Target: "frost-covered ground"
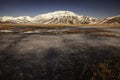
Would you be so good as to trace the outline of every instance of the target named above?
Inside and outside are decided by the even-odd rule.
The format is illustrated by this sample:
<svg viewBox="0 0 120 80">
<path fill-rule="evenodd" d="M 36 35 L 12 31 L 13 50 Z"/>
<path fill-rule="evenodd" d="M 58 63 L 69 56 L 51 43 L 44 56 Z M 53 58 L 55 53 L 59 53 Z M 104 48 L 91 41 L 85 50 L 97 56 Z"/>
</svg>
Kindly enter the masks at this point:
<svg viewBox="0 0 120 80">
<path fill-rule="evenodd" d="M 112 28 L 106 29 L 108 28 L 102 29 L 93 29 L 95 28 L 87 29 L 89 28 L 80 29 L 80 31 L 76 31 L 76 29 L 72 29 L 72 30 L 68 28 L 69 29 L 62 29 L 55 30 L 57 29 L 46 30 L 42 32 L 40 32 L 40 28 L 36 34 L 35 30 L 28 33 L 27 32 L 15 33 L 4 31 L 0 33 L 0 80 L 119 80 L 120 78 L 120 29 L 118 28 Z"/>
</svg>

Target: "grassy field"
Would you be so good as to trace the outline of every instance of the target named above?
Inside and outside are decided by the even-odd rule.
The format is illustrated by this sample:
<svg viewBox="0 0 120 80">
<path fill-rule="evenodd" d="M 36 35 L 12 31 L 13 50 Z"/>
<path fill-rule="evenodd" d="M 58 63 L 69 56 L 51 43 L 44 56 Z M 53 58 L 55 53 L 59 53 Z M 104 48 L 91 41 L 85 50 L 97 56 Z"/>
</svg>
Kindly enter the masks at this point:
<svg viewBox="0 0 120 80">
<path fill-rule="evenodd" d="M 37 27 L 35 26 L 39 27 L 52 28 L 63 27 L 70 26 L 74 27 L 72 26 L 79 27 L 84 27 L 82 26 L 87 27 L 92 27 L 100 28 L 104 28 L 108 27 L 106 28 L 111 27 L 115 28 L 118 27 L 116 28 L 120 27 L 120 24 L 115 24 L 117 25 L 112 24 L 114 25 L 110 24 L 76 24 L 72 25 L 68 24 L 0 24 L 0 30 L 7 29 L 9 29 L 21 26 L 32 27 Z"/>
<path fill-rule="evenodd" d="M 101 25 L 55 25 L 35 24 L 0 24 L 0 30 L 16 30 L 20 32 L 18 33 L 0 32 L 0 80 L 120 80 L 120 30 L 119 25 L 109 25 L 107 24 Z M 29 31 L 33 31 L 33 33 L 23 33 Z M 39 33 L 34 33 L 35 30 L 39 31 Z M 69 28 L 71 27 L 77 27 L 75 28 Z"/>
<path fill-rule="evenodd" d="M 40 30 L 43 32 L 48 32 L 50 33 L 47 34 L 51 34 L 55 35 L 62 34 L 69 34 L 84 33 L 88 34 L 91 33 L 96 33 L 93 35 L 98 36 L 114 37 L 119 37 L 120 35 L 120 34 L 112 33 L 114 32 L 110 33 L 112 32 L 105 30 L 102 29 L 107 28 L 115 28 L 119 29 L 120 27 L 120 25 L 119 24 L 115 25 L 105 24 L 83 24 L 85 25 L 81 24 L 74 25 L 64 24 L 0 24 L 0 30 L 9 30 L 13 29 L 11 30 L 16 30 L 20 32 L 20 33 L 30 31 L 34 31 L 39 29 Z M 66 30 L 62 31 L 62 30 L 58 32 L 56 31 L 52 31 L 50 32 L 49 31 L 49 30 L 58 29 L 70 28 L 71 27 L 75 28 L 77 29 Z M 86 30 L 81 30 L 83 29 L 79 30 L 78 28 L 86 28 Z M 92 29 L 90 30 L 87 28 L 95 28 L 97 29 Z"/>
</svg>

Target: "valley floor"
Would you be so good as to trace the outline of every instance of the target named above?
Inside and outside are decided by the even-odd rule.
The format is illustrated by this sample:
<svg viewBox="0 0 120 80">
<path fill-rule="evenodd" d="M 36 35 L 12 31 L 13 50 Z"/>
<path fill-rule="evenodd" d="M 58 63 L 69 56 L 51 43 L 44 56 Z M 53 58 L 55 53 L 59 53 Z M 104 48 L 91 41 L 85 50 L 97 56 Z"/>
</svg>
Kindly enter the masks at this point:
<svg viewBox="0 0 120 80">
<path fill-rule="evenodd" d="M 0 36 L 0 80 L 120 80 L 120 29 L 118 28 L 92 28 L 76 27 L 48 28 L 38 27 L 30 28 L 26 28 L 26 26 L 18 26 L 20 27 L 7 29 L 8 31 L 5 31 L 6 29 L 1 29 Z"/>
</svg>

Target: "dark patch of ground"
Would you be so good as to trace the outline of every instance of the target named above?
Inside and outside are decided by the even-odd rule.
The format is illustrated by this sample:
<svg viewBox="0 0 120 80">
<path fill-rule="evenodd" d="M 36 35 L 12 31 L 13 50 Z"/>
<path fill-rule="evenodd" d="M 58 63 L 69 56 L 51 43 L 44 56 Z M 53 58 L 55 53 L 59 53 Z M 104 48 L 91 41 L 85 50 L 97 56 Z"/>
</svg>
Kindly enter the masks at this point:
<svg viewBox="0 0 120 80">
<path fill-rule="evenodd" d="M 25 33 L 21 34 L 17 33 L 0 33 L 0 80 L 120 80 L 120 45 L 119 29 L 103 29 L 99 31 L 99 29 L 95 31 L 90 31 L 94 29 L 87 30 L 83 29 L 81 30 L 84 32 L 75 33 L 53 34 L 43 34 L 39 33 L 35 34 L 31 33 L 32 34 Z M 116 36 L 96 35 L 99 34 L 105 34 L 105 33 L 113 34 Z"/>
</svg>

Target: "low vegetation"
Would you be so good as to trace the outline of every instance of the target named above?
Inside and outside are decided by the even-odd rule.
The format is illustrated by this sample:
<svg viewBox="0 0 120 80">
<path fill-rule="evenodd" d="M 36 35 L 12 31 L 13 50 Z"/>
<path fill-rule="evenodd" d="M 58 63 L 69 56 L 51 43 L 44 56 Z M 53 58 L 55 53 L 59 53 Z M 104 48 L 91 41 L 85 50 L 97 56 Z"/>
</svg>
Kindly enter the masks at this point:
<svg viewBox="0 0 120 80">
<path fill-rule="evenodd" d="M 115 24 L 117 25 L 113 24 L 76 24 L 72 25 L 68 24 L 0 24 L 0 30 L 9 29 L 22 26 L 31 27 L 40 27 L 51 28 L 64 27 L 69 26 L 82 27 L 93 27 L 100 28 L 113 27 L 113 28 L 118 27 L 116 28 L 120 27 L 120 24 Z"/>
<path fill-rule="evenodd" d="M 112 33 L 97 33 L 93 35 L 99 36 L 103 37 L 101 36 L 108 37 L 120 37 L 120 34 Z"/>
<path fill-rule="evenodd" d="M 78 27 L 83 27 L 83 25 L 52 25 L 35 24 L 29 25 L 31 24 L 0 24 L 0 30 L 8 30 L 13 29 L 17 30 L 21 32 L 33 31 L 37 29 L 41 29 L 39 30 L 45 31 L 45 33 L 41 34 L 22 34 L 14 33 L 16 34 L 4 33 L 0 32 L 0 80 L 120 80 L 120 38 L 119 30 L 119 25 L 112 26 L 114 25 L 108 26 L 107 24 L 101 25 L 84 25 L 87 29 L 78 29 Z M 70 27 L 76 27 L 75 29 L 65 30 L 61 30 L 57 31 L 57 29 L 59 29 L 64 28 L 72 26 Z M 115 27 L 117 31 L 113 30 L 108 30 L 105 28 Z M 47 34 L 48 35 L 43 35 L 43 34 Z M 64 35 L 59 35 L 59 34 L 63 34 Z M 94 27 L 98 27 L 97 29 Z M 50 32 L 48 31 L 51 30 Z"/>
</svg>

